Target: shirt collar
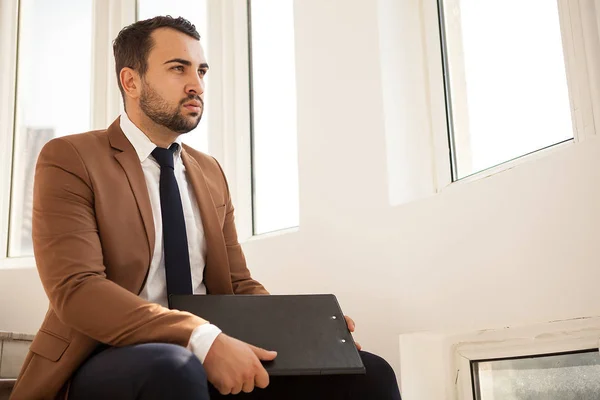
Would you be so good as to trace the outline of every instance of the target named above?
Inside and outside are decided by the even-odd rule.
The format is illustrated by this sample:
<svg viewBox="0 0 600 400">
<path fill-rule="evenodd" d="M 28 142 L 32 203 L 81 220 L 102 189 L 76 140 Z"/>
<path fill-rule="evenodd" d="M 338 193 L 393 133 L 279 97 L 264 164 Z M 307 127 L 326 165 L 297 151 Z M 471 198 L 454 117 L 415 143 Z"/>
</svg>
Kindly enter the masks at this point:
<svg viewBox="0 0 600 400">
<path fill-rule="evenodd" d="M 134 148 L 141 162 L 146 160 L 157 146 L 129 119 L 127 113 L 123 112 L 120 117 L 120 128 Z M 177 143 L 178 147 L 174 154 L 176 160 L 181 155 L 182 145 L 181 136 L 178 136 L 176 140 L 172 143 Z"/>
</svg>

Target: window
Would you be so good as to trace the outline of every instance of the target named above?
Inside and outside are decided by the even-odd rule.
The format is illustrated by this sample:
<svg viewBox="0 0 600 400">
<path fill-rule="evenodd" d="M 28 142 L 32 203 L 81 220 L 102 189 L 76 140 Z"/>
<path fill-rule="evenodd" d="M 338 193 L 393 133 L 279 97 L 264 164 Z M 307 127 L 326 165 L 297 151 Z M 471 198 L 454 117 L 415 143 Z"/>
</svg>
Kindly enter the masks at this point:
<svg viewBox="0 0 600 400">
<path fill-rule="evenodd" d="M 558 2 L 543 0 L 509 0 L 498 2 L 471 0 L 439 0 L 448 125 L 453 181 L 535 151 L 573 139 L 574 135 L 566 73 Z"/>
<path fill-rule="evenodd" d="M 522 399 L 527 400 L 550 399 L 596 399 L 600 385 L 600 354 L 598 350 L 598 338 L 600 334 L 600 318 L 590 317 L 548 322 L 534 325 L 481 330 L 476 332 L 453 334 L 446 336 L 443 343 L 454 353 L 454 359 L 451 366 L 454 379 L 446 381 L 456 388 L 456 399 L 475 400 L 489 400 Z"/>
<path fill-rule="evenodd" d="M 72 0 L 57 2 L 50 2 L 43 0 L 21 0 L 19 4 L 19 23 L 16 98 L 14 132 L 14 151 L 12 176 L 9 247 L 8 252 L 9 258 L 33 255 L 31 232 L 33 179 L 36 159 L 43 145 L 52 138 L 75 133 L 89 131 L 91 126 L 91 79 L 92 10 L 93 0 Z"/>
<path fill-rule="evenodd" d="M 474 385 L 474 395 L 476 400 L 503 400 L 516 399 L 531 400 L 554 399 L 596 399 L 600 388 L 600 353 L 596 349 L 587 351 L 552 355 L 543 355 L 531 357 L 472 362 L 472 369 Z"/>
<path fill-rule="evenodd" d="M 200 33 L 202 45 L 209 65 L 211 64 L 207 38 L 207 7 L 206 0 L 173 0 L 169 1 L 159 0 L 137 0 L 138 9 L 137 13 L 139 21 L 161 15 L 170 15 L 173 17 L 182 17 L 188 20 L 195 25 L 197 31 Z M 212 74 L 208 73 L 205 79 L 205 107 L 200 124 L 194 130 L 183 135 L 183 142 L 200 151 L 207 153 L 209 152 L 209 139 L 206 130 L 207 130 L 210 105 L 210 79 Z"/>
<path fill-rule="evenodd" d="M 299 226 L 298 164 L 297 153 L 294 23 L 293 0 L 253 0 L 248 3 L 250 48 L 251 78 L 252 159 L 254 235 Z"/>
</svg>

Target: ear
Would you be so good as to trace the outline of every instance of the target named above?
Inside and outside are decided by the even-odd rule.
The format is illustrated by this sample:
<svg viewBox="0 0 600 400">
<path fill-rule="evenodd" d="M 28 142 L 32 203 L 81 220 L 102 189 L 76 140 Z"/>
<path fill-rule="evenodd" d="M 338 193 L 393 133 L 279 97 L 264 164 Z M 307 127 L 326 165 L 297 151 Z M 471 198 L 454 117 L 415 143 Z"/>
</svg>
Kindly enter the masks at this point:
<svg viewBox="0 0 600 400">
<path fill-rule="evenodd" d="M 133 99 L 137 99 L 141 94 L 141 81 L 138 73 L 134 70 L 128 67 L 125 67 L 120 70 L 119 78 L 124 91 L 126 97 Z"/>
</svg>

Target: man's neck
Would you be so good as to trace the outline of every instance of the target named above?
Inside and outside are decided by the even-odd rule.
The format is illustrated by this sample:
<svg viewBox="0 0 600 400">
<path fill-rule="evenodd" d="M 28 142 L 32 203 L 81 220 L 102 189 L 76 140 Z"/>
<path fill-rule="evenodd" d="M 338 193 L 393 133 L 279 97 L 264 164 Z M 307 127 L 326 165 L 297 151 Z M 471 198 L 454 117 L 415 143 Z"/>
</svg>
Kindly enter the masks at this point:
<svg viewBox="0 0 600 400">
<path fill-rule="evenodd" d="M 176 133 L 161 125 L 157 124 L 153 121 L 139 109 L 135 109 L 126 111 L 128 117 L 134 125 L 140 129 L 157 147 L 168 148 L 178 137 L 180 133 Z"/>
</svg>

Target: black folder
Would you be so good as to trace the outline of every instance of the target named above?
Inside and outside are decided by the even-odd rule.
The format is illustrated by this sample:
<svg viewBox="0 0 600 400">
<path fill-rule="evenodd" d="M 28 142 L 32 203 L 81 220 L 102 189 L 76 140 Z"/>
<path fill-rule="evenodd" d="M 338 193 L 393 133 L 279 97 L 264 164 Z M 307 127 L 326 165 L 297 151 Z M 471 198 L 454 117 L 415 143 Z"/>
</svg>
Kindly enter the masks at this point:
<svg viewBox="0 0 600 400">
<path fill-rule="evenodd" d="M 365 374 L 365 369 L 336 298 L 334 295 L 171 295 L 169 299 L 170 308 L 190 312 L 207 320 L 218 327 L 227 335 L 268 350 L 274 350 L 279 353 L 274 361 L 262 363 L 271 376 L 354 374 Z"/>
</svg>

